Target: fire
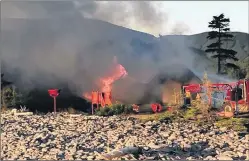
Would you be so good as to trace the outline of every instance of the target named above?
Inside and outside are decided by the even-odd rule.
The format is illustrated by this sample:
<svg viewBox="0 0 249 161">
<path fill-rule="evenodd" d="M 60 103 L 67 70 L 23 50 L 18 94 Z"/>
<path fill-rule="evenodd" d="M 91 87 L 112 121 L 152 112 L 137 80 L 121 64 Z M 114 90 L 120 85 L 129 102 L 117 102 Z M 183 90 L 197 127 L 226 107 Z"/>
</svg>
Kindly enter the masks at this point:
<svg viewBox="0 0 249 161">
<path fill-rule="evenodd" d="M 91 96 L 92 97 L 90 93 L 84 93 L 83 96 L 84 97 L 89 100 L 91 100 Z"/>
<path fill-rule="evenodd" d="M 128 75 L 127 71 L 125 69 L 121 64 L 117 64 L 114 71 L 111 76 L 102 78 L 100 80 L 101 85 L 102 83 L 101 92 L 111 92 L 112 88 L 112 83 L 119 79 L 124 77 Z"/>
<path fill-rule="evenodd" d="M 123 78 L 127 76 L 128 74 L 126 70 L 122 65 L 117 63 L 117 59 L 118 58 L 114 57 L 114 61 L 113 62 L 114 66 L 113 70 L 110 74 L 109 76 L 103 77 L 101 78 L 97 81 L 99 86 L 100 86 L 100 92 L 111 92 L 112 88 L 112 84 L 117 80 L 121 78 Z M 84 93 L 83 96 L 87 99 L 91 100 L 91 93 L 87 92 L 88 93 Z"/>
</svg>

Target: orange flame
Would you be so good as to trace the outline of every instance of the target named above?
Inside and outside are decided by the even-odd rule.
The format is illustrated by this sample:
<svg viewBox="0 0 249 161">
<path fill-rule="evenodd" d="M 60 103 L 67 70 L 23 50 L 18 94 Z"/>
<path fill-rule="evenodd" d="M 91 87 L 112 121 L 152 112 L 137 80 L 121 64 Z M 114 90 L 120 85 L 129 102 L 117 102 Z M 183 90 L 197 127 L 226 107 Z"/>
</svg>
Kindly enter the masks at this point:
<svg viewBox="0 0 249 161">
<path fill-rule="evenodd" d="M 113 71 L 109 76 L 101 78 L 97 81 L 99 86 L 100 86 L 100 92 L 111 92 L 112 88 L 112 84 L 117 80 L 121 78 L 123 78 L 127 76 L 128 74 L 126 70 L 122 65 L 117 63 L 117 59 L 118 58 L 114 57 L 113 64 L 114 64 L 114 68 Z M 91 93 L 87 92 L 82 95 L 86 98 L 86 99 L 91 100 Z"/>
<path fill-rule="evenodd" d="M 91 94 L 89 93 L 84 93 L 83 96 L 84 97 L 89 100 L 93 99 L 92 98 Z"/>
</svg>

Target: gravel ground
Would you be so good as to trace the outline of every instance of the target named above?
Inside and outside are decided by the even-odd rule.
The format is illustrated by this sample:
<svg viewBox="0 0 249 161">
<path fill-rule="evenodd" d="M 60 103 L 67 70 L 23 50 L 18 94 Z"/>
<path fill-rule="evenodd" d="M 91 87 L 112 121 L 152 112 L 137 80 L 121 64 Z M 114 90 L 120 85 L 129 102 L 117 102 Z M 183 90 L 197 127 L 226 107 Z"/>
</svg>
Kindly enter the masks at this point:
<svg viewBox="0 0 249 161">
<path fill-rule="evenodd" d="M 62 159 L 77 160 L 86 160 L 101 159 L 99 154 L 107 153 L 108 146 L 110 150 L 122 148 L 128 146 L 136 146 L 141 147 L 141 154 L 138 155 L 139 159 L 144 159 L 151 160 L 155 159 L 160 160 L 183 159 L 192 160 L 196 159 L 207 160 L 245 160 L 249 155 L 249 134 L 241 135 L 234 131 L 224 128 L 219 128 L 212 124 L 208 124 L 203 126 L 198 126 L 194 123 L 184 121 L 180 122 L 170 122 L 166 120 L 158 122 L 148 122 L 144 123 L 134 118 L 113 116 L 109 117 L 86 116 L 82 115 L 75 117 L 71 117 L 67 114 L 61 113 L 55 117 L 51 114 L 43 115 L 19 116 L 2 116 L 1 121 L 1 129 L 2 127 L 1 140 L 2 145 L 1 154 L 1 159 L 6 160 L 18 159 L 19 160 L 31 159 L 54 160 Z M 123 159 L 135 159 L 128 156 Z"/>
</svg>

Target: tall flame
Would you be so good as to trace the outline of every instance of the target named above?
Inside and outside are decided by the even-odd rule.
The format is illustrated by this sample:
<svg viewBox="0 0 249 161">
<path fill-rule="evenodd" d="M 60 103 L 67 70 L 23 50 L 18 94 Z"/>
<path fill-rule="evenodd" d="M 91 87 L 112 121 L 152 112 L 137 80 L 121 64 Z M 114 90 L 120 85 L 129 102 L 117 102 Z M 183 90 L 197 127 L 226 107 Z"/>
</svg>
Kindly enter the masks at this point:
<svg viewBox="0 0 249 161">
<path fill-rule="evenodd" d="M 112 88 L 112 84 L 117 80 L 121 78 L 127 77 L 128 73 L 124 67 L 120 64 L 118 64 L 116 56 L 115 55 L 113 62 L 114 66 L 113 70 L 110 74 L 109 76 L 104 77 L 100 78 L 97 82 L 100 87 L 100 92 L 111 92 Z M 87 92 L 82 95 L 87 99 L 91 100 L 91 93 Z"/>
</svg>

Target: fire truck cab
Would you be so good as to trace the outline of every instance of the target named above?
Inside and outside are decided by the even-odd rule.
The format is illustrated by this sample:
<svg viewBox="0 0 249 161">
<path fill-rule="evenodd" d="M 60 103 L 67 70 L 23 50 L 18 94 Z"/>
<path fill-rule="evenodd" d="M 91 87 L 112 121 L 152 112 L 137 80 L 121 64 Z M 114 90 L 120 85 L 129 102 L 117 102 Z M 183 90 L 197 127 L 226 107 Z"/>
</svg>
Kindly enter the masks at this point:
<svg viewBox="0 0 249 161">
<path fill-rule="evenodd" d="M 232 89 L 229 91 L 230 97 L 224 101 L 221 112 L 218 113 L 218 115 L 227 117 L 231 117 L 238 114 L 241 114 L 249 112 L 249 79 L 242 79 L 244 80 L 240 80 L 234 83 L 231 83 Z"/>
</svg>

